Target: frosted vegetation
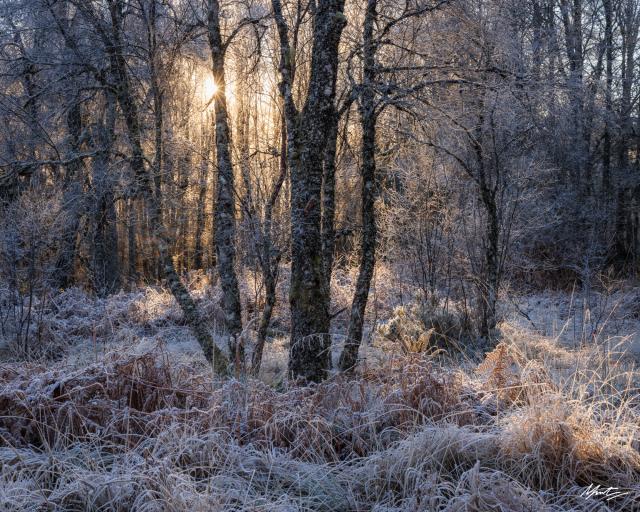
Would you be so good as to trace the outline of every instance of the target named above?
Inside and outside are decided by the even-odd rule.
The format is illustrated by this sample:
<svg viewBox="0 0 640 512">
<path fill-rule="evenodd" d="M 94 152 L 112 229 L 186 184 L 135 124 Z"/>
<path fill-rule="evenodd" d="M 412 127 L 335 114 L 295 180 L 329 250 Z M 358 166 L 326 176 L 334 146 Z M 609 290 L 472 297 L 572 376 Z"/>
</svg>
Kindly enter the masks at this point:
<svg viewBox="0 0 640 512">
<path fill-rule="evenodd" d="M 0 499 L 4 510 L 136 510 L 357 511 L 454 511 L 631 510 L 640 499 L 640 451 L 637 359 L 604 328 L 576 346 L 561 337 L 537 334 L 515 307 L 499 327 L 502 341 L 486 357 L 452 349 L 447 330 L 462 340 L 465 330 L 456 311 L 434 318 L 414 304 L 393 305 L 392 288 L 383 284 L 376 289 L 378 325 L 369 335 L 361 371 L 352 379 L 336 374 L 318 386 L 300 387 L 286 381 L 287 344 L 277 329 L 271 333 L 260 378 L 213 379 L 199 347 L 181 321 L 180 310 L 168 291 L 152 287 L 95 300 L 78 289 L 69 289 L 48 303 L 39 324 L 40 340 L 26 363 L 20 347 L 5 343 L 0 371 Z M 210 318 L 214 319 L 220 292 L 204 275 L 193 276 L 191 289 Z M 590 484 L 621 489 L 610 501 L 587 494 Z M 633 318 L 637 305 L 632 300 L 617 303 L 618 317 Z M 347 296 L 351 276 L 342 275 L 333 297 Z M 278 309 L 274 324 L 286 326 L 287 307 Z M 548 313 L 542 307 L 527 314 L 533 320 Z M 557 294 L 554 299 L 569 306 L 572 296 Z"/>
<path fill-rule="evenodd" d="M 366 512 L 640 512 L 640 0 L 0 0 L 0 512 Z"/>
</svg>

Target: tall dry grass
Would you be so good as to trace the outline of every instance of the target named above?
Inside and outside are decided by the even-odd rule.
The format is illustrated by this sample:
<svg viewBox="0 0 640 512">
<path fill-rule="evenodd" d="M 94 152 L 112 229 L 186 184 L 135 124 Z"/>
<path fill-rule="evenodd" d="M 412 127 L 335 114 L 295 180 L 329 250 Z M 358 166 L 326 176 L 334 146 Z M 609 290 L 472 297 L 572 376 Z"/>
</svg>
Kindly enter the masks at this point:
<svg viewBox="0 0 640 512">
<path fill-rule="evenodd" d="M 353 378 L 335 376 L 322 384 L 306 388 L 292 386 L 280 378 L 278 387 L 256 379 L 217 381 L 197 357 L 176 357 L 175 346 L 180 340 L 157 341 L 177 329 L 171 302 L 150 291 L 104 303 L 111 313 L 102 316 L 86 313 L 91 328 L 81 323 L 77 309 L 59 306 L 77 336 L 88 335 L 85 358 L 66 356 L 54 362 L 8 363 L 0 364 L 0 509 L 10 511 L 198 511 L 223 510 L 258 511 L 595 511 L 640 509 L 640 411 L 637 388 L 640 375 L 634 362 L 619 351 L 594 345 L 571 351 L 554 340 L 503 325 L 503 342 L 480 364 L 456 364 L 424 354 L 385 353 L 383 363 L 376 366 L 372 357 Z M 588 494 L 590 485 L 618 489 L 610 496 Z M 154 329 L 164 335 L 142 343 L 141 336 Z"/>
</svg>

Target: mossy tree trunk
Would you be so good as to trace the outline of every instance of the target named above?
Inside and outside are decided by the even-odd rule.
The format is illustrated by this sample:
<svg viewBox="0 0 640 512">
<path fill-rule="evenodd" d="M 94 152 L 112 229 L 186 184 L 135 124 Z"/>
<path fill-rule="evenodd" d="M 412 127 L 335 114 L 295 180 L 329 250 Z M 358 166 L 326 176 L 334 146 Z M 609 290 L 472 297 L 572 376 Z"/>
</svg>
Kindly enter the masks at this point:
<svg viewBox="0 0 640 512">
<path fill-rule="evenodd" d="M 325 147 L 334 122 L 339 43 L 346 19 L 343 13 L 344 0 L 318 0 L 313 10 L 313 37 L 309 80 L 303 107 L 299 112 L 293 100 L 294 48 L 289 44 L 288 26 L 283 15 L 280 0 L 272 0 L 280 44 L 280 68 L 281 76 L 280 91 L 284 101 L 288 141 L 288 161 L 291 183 L 291 282 L 290 286 L 291 336 L 289 359 L 289 373 L 292 378 L 300 378 L 305 381 L 320 381 L 326 377 L 331 365 L 330 354 L 330 293 L 326 285 L 322 238 L 322 188 L 325 159 Z"/>
</svg>

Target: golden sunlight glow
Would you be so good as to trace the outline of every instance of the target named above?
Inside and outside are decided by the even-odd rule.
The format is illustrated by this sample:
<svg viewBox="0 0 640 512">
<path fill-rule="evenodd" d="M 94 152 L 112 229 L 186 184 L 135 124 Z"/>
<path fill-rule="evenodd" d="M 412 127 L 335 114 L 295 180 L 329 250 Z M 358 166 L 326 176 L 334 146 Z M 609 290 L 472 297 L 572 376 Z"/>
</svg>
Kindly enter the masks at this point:
<svg viewBox="0 0 640 512">
<path fill-rule="evenodd" d="M 207 101 L 211 99 L 217 93 L 218 89 L 218 85 L 214 81 L 213 77 L 207 75 L 205 76 L 202 84 L 204 97 L 205 97 Z"/>
</svg>

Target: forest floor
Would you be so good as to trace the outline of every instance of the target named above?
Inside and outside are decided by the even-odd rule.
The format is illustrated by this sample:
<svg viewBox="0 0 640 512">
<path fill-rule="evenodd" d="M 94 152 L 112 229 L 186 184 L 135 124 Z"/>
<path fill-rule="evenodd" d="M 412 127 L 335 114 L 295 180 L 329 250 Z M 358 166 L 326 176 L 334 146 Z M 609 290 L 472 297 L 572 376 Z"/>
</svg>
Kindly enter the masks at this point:
<svg viewBox="0 0 640 512">
<path fill-rule="evenodd" d="M 100 300 L 74 288 L 57 295 L 48 307 L 41 332 L 42 358 L 28 362 L 19 360 L 10 344 L 4 347 L 0 371 L 0 505 L 1 510 L 182 511 L 238 510 L 247 511 L 577 511 L 640 510 L 640 370 L 638 366 L 639 291 L 629 285 L 607 295 L 547 292 L 504 299 L 499 346 L 484 357 L 415 345 L 420 329 L 408 297 L 397 293 L 397 281 L 380 278 L 372 299 L 369 321 L 383 326 L 367 333 L 361 368 L 352 379 L 334 375 L 321 385 L 300 388 L 285 381 L 287 301 L 278 308 L 260 379 L 236 378 L 225 382 L 215 381 L 171 296 L 164 290 L 149 287 Z M 215 317 L 220 292 L 199 276 L 190 284 L 206 317 Z M 350 276 L 336 274 L 335 311 L 348 305 Z M 244 295 L 251 296 L 251 276 L 246 277 Z M 336 355 L 341 345 L 336 335 Z"/>
<path fill-rule="evenodd" d="M 551 291 L 527 295 L 508 302 L 512 307 L 511 312 L 508 316 L 509 322 L 542 335 L 555 339 L 564 346 L 575 348 L 590 343 L 604 343 L 609 347 L 625 351 L 636 356 L 640 356 L 640 287 L 627 285 L 609 293 L 593 292 L 587 295 L 575 292 Z"/>
</svg>

